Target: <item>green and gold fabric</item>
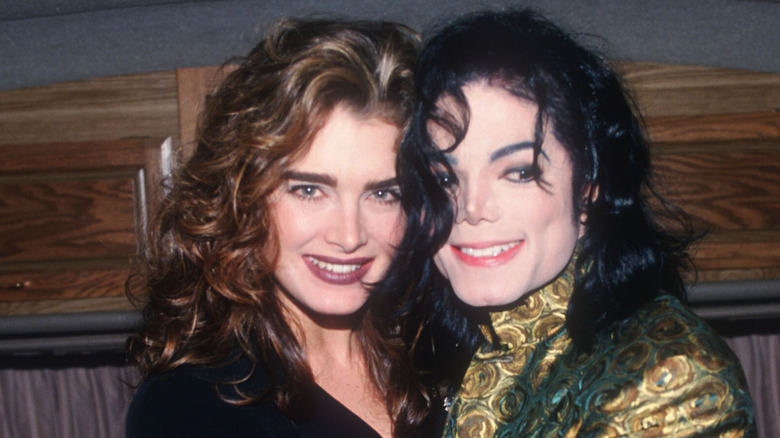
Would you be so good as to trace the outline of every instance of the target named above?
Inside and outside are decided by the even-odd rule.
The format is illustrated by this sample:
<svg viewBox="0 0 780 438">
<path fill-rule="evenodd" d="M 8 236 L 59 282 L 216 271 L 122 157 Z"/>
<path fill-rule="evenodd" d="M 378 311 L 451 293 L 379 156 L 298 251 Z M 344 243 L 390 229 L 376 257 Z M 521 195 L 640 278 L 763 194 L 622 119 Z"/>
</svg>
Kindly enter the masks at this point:
<svg viewBox="0 0 780 438">
<path fill-rule="evenodd" d="M 574 347 L 564 324 L 566 311 L 573 286 L 573 261 L 555 282 L 529 295 L 516 308 L 491 314 L 493 330 L 498 339 L 491 339 L 491 330 L 482 328 L 489 341 L 474 355 L 452 407 L 445 430 L 445 437 L 669 437 L 710 436 L 743 437 L 756 435 L 752 405 L 744 375 L 738 360 L 712 329 L 671 296 L 662 295 L 597 341 L 590 353 L 581 353 Z"/>
</svg>

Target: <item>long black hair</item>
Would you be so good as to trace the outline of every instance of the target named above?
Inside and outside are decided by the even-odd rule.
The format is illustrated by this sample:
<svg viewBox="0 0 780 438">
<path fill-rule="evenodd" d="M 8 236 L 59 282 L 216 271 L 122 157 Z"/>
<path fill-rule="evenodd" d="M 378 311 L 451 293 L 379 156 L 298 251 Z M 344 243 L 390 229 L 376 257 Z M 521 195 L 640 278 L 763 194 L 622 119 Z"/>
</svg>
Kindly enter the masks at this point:
<svg viewBox="0 0 780 438">
<path fill-rule="evenodd" d="M 565 147 L 574 166 L 573 184 L 575 219 L 586 213 L 586 231 L 581 240 L 575 288 L 568 308 L 566 326 L 577 347 L 588 350 L 596 336 L 613 323 L 624 319 L 662 291 L 685 299 L 685 287 L 679 270 L 688 260 L 686 249 L 691 240 L 687 220 L 672 208 L 663 209 L 679 226 L 667 228 L 648 204 L 649 197 L 657 198 L 656 206 L 671 206 L 652 189 L 649 149 L 635 104 L 627 94 L 617 73 L 599 56 L 578 43 L 562 29 L 532 11 L 511 9 L 476 13 L 459 18 L 434 34 L 427 42 L 416 68 L 416 102 L 413 121 L 400 150 L 398 172 L 407 219 L 407 231 L 386 283 L 408 294 L 409 302 L 425 309 L 426 315 L 417 317 L 437 341 L 433 348 L 445 368 L 453 359 L 472 352 L 481 339 L 471 309 L 454 299 L 451 287 L 434 266 L 432 257 L 446 241 L 452 226 L 454 213 L 449 190 L 454 178 L 447 160 L 428 134 L 428 124 L 435 123 L 450 131 L 455 139 L 453 150 L 466 133 L 469 110 L 462 91 L 465 84 L 485 80 L 539 106 L 535 140 L 536 157 L 540 153 L 545 134 L 552 134 Z M 436 106 L 445 95 L 462 109 L 458 114 L 444 113 Z M 449 171 L 447 184 L 441 182 L 441 168 Z"/>
</svg>

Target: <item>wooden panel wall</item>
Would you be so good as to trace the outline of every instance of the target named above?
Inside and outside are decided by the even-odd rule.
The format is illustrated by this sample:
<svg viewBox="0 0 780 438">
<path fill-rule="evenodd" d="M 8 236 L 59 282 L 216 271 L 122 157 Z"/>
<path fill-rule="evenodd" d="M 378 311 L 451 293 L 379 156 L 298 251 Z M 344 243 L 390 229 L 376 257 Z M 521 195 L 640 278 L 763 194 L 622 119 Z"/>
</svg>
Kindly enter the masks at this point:
<svg viewBox="0 0 780 438">
<path fill-rule="evenodd" d="M 194 146 L 198 116 L 204 107 L 206 97 L 235 67 L 229 66 L 222 67 L 211 67 L 178 69 L 176 72 L 178 92 L 179 138 L 180 136 L 184 157 L 188 156 Z"/>
<path fill-rule="evenodd" d="M 699 281 L 742 280 L 756 280 L 780 278 L 780 112 L 743 114 L 680 119 L 670 118 L 648 121 L 663 140 L 654 142 L 654 161 L 661 191 L 691 215 L 697 230 L 706 232 L 705 237 L 694 246 Z"/>
<path fill-rule="evenodd" d="M 174 71 L 148 74 L 102 78 L 0 92 L 0 144 L 25 144 L 119 139 L 131 137 L 177 137 L 178 129 L 176 76 Z"/>
<path fill-rule="evenodd" d="M 696 230 L 707 234 L 693 247 L 697 272 L 688 275 L 690 281 L 759 280 L 780 278 L 780 111 L 780 74 L 763 73 L 685 66 L 637 63 L 624 65 L 622 69 L 644 115 L 653 145 L 654 162 L 659 190 L 691 215 Z"/>
<path fill-rule="evenodd" d="M 619 66 L 646 119 L 650 136 L 653 141 L 661 191 L 692 214 L 699 229 L 709 228 L 711 232 L 697 247 L 696 259 L 700 280 L 780 278 L 780 194 L 778 188 L 780 166 L 780 74 L 776 74 L 649 63 L 624 63 Z M 17 144 L 114 139 L 130 137 L 174 137 L 175 148 L 187 150 L 192 146 L 197 116 L 206 95 L 225 73 L 218 66 L 148 74 L 108 78 L 0 92 L 0 144 Z"/>
<path fill-rule="evenodd" d="M 168 166 L 163 162 L 168 144 L 160 139 L 126 139 L 105 141 L 0 145 L 0 206 L 0 315 L 65 312 L 84 310 L 83 300 L 87 299 L 92 310 L 115 310 L 130 308 L 124 288 L 139 249 L 144 246 L 147 220 L 153 210 L 163 169 Z"/>
<path fill-rule="evenodd" d="M 0 286 L 5 290 L 0 305 L 0 314 L 56 313 L 127 309 L 132 307 L 124 294 L 124 282 L 130 271 L 130 261 L 136 252 L 138 216 L 147 213 L 138 209 L 146 206 L 132 203 L 140 182 L 137 159 L 127 155 L 133 148 L 124 147 L 129 143 L 112 140 L 139 138 L 156 138 L 154 147 L 159 148 L 159 141 L 167 137 L 178 141 L 178 97 L 175 71 L 102 78 L 0 92 L 0 143 L 4 152 L 3 171 L 13 173 L 21 170 L 7 168 L 15 163 L 28 168 L 39 158 L 44 167 L 57 162 L 70 167 L 111 168 L 116 175 L 126 169 L 126 178 L 119 177 L 108 183 L 96 174 L 86 178 L 67 178 L 72 171 L 63 171 L 63 184 L 48 183 L 51 192 L 41 193 L 45 185 L 38 181 L 17 181 L 3 175 L 2 188 L 17 192 L 19 199 L 4 195 L 4 206 L 18 212 L 23 201 L 32 207 L 63 212 L 60 221 L 93 216 L 92 227 L 107 226 L 117 231 L 98 239 L 111 244 L 91 249 L 83 245 L 77 229 L 60 233 L 66 240 L 52 243 L 47 254 L 14 253 L 0 263 Z M 13 242 L 20 250 L 38 245 L 30 235 L 34 235 L 36 226 L 51 232 L 48 223 L 42 224 L 38 221 L 15 225 L 3 222 L 10 233 L 3 243 Z M 91 199 L 81 208 L 74 204 L 80 196 L 60 196 L 58 203 L 44 197 L 55 192 L 60 195 L 63 190 L 77 193 L 106 194 L 99 206 Z M 159 181 L 159 169 L 146 166 L 144 181 Z M 62 251 L 71 252 L 80 247 L 87 254 L 62 256 L 54 263 L 42 259 L 57 259 Z M 73 162 L 76 156 L 93 156 L 101 163 Z M 25 286 L 17 289 L 9 286 L 19 278 L 24 278 Z M 87 229 L 82 232 L 93 240 L 98 238 Z M 157 191 L 147 187 L 146 194 L 153 197 Z M 73 147 L 90 153 L 73 153 Z M 25 220 L 6 216 L 7 221 Z M 80 146 L 68 142 L 82 142 Z M 4 255 L 11 249 L 3 248 Z M 105 148 L 106 144 L 119 146 Z M 14 155 L 25 158 L 18 161 Z"/>
<path fill-rule="evenodd" d="M 625 63 L 617 65 L 646 119 L 648 132 L 653 144 L 659 191 L 690 214 L 697 231 L 709 233 L 693 247 L 697 272 L 688 272 L 689 281 L 752 280 L 780 278 L 780 112 L 780 74 L 649 63 Z M 215 68 L 179 70 L 179 102 L 181 139 L 194 139 L 195 110 L 224 72 Z"/>
<path fill-rule="evenodd" d="M 670 116 L 695 116 L 725 114 L 766 113 L 780 110 L 780 74 L 721 69 L 702 67 L 646 63 L 624 63 L 618 67 L 636 98 L 644 116 L 650 118 Z"/>
</svg>

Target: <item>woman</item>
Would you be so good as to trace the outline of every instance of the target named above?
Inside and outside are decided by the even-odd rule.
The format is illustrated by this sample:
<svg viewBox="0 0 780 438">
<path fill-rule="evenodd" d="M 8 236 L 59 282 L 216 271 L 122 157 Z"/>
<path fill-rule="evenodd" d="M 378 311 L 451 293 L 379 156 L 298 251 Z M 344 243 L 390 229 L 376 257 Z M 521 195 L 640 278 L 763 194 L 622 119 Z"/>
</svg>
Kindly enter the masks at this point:
<svg viewBox="0 0 780 438">
<path fill-rule="evenodd" d="M 404 26 L 379 22 L 288 21 L 278 24 L 209 98 L 200 122 L 195 153 L 177 175 L 164 201 L 148 249 L 146 270 L 149 295 L 143 329 L 130 341 L 129 352 L 145 377 L 127 416 L 128 437 L 179 436 L 411 436 L 421 432 L 428 408 L 393 326 L 377 313 L 382 309 L 371 303 L 370 285 L 382 278 L 404 228 L 395 171 L 396 150 L 411 113 L 412 71 L 419 45 L 416 35 Z"/>
<path fill-rule="evenodd" d="M 512 436 L 742 436 L 755 434 L 751 402 L 739 362 L 714 332 L 680 303 L 685 293 L 680 271 L 688 241 L 683 227 L 677 234 L 660 225 L 648 206 L 650 159 L 641 126 L 616 74 L 600 59 L 555 26 L 532 12 L 511 10 L 470 15 L 449 24 L 432 37 L 421 54 L 416 77 L 418 101 L 408 138 L 401 146 L 399 173 L 408 227 L 389 285 L 401 291 L 403 276 L 416 269 L 418 298 L 432 307 L 428 329 L 437 341 L 428 352 L 444 355 L 446 365 L 460 352 L 477 348 L 451 406 L 444 436 L 475 437 Z M 451 291 L 461 302 L 452 303 Z"/>
</svg>

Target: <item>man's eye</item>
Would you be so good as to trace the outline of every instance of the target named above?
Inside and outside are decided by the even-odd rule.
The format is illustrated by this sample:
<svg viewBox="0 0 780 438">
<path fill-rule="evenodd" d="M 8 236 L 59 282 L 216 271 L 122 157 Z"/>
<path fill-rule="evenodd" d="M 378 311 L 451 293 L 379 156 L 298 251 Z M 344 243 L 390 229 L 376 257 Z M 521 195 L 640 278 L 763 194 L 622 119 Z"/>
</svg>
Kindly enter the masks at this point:
<svg viewBox="0 0 780 438">
<path fill-rule="evenodd" d="M 530 166 L 528 167 L 513 168 L 508 170 L 504 173 L 504 177 L 513 182 L 526 182 L 533 181 L 539 178 L 541 172 L 538 166 Z"/>
<path fill-rule="evenodd" d="M 371 195 L 374 199 L 383 204 L 394 204 L 400 202 L 400 190 L 396 188 L 389 188 L 385 189 L 381 189 L 374 191 Z"/>
<path fill-rule="evenodd" d="M 436 176 L 440 186 L 446 189 L 450 188 L 457 183 L 456 178 L 452 175 L 448 173 L 440 173 Z"/>
</svg>

